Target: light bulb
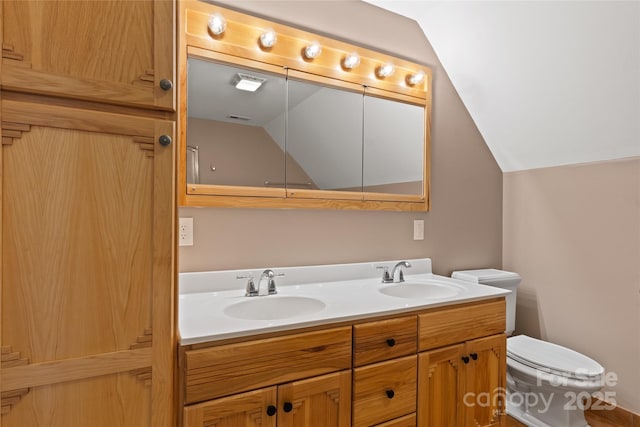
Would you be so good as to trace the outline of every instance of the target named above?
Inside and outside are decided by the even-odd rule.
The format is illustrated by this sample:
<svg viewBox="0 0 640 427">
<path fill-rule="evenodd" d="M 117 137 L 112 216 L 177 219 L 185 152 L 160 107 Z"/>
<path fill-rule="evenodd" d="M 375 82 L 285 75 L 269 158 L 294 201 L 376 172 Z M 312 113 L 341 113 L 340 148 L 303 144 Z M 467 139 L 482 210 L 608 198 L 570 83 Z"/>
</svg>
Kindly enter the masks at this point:
<svg viewBox="0 0 640 427">
<path fill-rule="evenodd" d="M 407 82 L 410 86 L 414 86 L 421 83 L 424 80 L 425 76 L 424 72 L 421 70 L 417 72 L 408 76 L 407 77 Z"/>
<path fill-rule="evenodd" d="M 267 30 L 261 34 L 259 40 L 261 47 L 266 48 L 270 48 L 274 46 L 277 41 L 277 35 L 273 29 L 269 29 Z"/>
<path fill-rule="evenodd" d="M 303 51 L 304 57 L 308 59 L 312 59 L 316 58 L 321 54 L 322 50 L 321 45 L 316 40 L 305 47 Z"/>
<path fill-rule="evenodd" d="M 359 53 L 353 52 L 346 56 L 343 60 L 343 64 L 342 64 L 345 69 L 352 69 L 358 66 L 360 62 L 360 58 L 358 54 Z"/>
<path fill-rule="evenodd" d="M 384 78 L 392 75 L 395 70 L 393 64 L 389 63 L 384 63 L 386 64 L 382 65 L 376 69 L 376 74 L 378 78 Z"/>
<path fill-rule="evenodd" d="M 219 13 L 215 13 L 209 17 L 208 27 L 212 34 L 218 36 L 222 34 L 226 29 L 226 21 L 224 17 Z"/>
</svg>

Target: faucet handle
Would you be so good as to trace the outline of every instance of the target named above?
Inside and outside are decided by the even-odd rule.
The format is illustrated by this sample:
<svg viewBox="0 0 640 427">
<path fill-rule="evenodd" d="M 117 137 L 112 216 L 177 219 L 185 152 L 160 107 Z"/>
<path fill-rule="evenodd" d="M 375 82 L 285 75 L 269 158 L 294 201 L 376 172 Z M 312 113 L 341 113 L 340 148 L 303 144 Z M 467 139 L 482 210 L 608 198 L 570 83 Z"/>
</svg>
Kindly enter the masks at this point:
<svg viewBox="0 0 640 427">
<path fill-rule="evenodd" d="M 237 274 L 236 279 L 248 279 L 246 286 L 245 295 L 246 296 L 257 296 L 258 294 L 258 289 L 256 289 L 253 274 L 249 273 L 250 274 L 242 275 L 238 275 Z"/>
<path fill-rule="evenodd" d="M 382 283 L 389 283 L 393 282 L 393 278 L 390 275 L 388 267 L 380 265 L 381 266 L 376 266 L 376 269 L 381 270 L 383 270 L 382 281 Z"/>
<path fill-rule="evenodd" d="M 277 273 L 279 274 L 274 274 L 274 276 L 270 277 L 268 283 L 268 294 L 270 295 L 277 294 L 276 285 L 274 277 L 281 277 L 286 275 L 283 273 Z"/>
</svg>

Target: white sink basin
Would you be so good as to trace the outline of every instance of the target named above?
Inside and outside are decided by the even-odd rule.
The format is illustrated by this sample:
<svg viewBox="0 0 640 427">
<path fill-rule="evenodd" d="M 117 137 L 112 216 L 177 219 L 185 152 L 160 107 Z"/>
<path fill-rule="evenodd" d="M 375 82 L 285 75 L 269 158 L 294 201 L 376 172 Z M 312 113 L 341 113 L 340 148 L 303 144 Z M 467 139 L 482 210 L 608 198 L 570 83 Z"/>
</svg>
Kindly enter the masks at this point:
<svg viewBox="0 0 640 427">
<path fill-rule="evenodd" d="M 429 298 L 431 299 L 452 297 L 461 293 L 464 289 L 453 284 L 431 280 L 426 280 L 422 281 L 414 281 L 385 285 L 379 288 L 379 292 L 389 296 L 401 298 Z"/>
<path fill-rule="evenodd" d="M 270 320 L 291 318 L 296 316 L 313 314 L 322 310 L 326 307 L 325 303 L 317 299 L 308 297 L 271 295 L 269 296 L 247 297 L 247 299 L 229 306 L 224 310 L 224 314 L 230 317 L 249 320 Z"/>
</svg>

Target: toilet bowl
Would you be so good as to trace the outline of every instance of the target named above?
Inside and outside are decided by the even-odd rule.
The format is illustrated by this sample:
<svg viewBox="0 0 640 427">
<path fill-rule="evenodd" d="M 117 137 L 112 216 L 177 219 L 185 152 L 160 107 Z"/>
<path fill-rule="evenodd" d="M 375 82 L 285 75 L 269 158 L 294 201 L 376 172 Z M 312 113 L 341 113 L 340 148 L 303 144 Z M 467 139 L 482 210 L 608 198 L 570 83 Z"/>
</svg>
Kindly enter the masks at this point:
<svg viewBox="0 0 640 427">
<path fill-rule="evenodd" d="M 523 335 L 507 338 L 507 370 L 509 378 L 507 385 L 507 413 L 527 425 L 537 427 L 583 427 L 588 425 L 584 417 L 584 408 L 583 399 L 589 401 L 591 394 L 602 387 L 604 368 L 599 364 L 590 358 L 570 349 Z"/>
<path fill-rule="evenodd" d="M 601 389 L 603 384 L 604 368 L 595 361 L 580 353 L 562 346 L 523 335 L 518 335 L 507 338 L 507 414 L 530 427 L 584 427 L 588 425 L 584 417 L 584 400 L 589 401 L 592 393 Z M 492 269 L 454 271 L 452 278 L 511 290 L 512 294 L 506 297 L 507 312 L 506 333 L 512 335 L 515 324 L 515 303 L 517 288 L 522 278 L 515 273 Z"/>
</svg>

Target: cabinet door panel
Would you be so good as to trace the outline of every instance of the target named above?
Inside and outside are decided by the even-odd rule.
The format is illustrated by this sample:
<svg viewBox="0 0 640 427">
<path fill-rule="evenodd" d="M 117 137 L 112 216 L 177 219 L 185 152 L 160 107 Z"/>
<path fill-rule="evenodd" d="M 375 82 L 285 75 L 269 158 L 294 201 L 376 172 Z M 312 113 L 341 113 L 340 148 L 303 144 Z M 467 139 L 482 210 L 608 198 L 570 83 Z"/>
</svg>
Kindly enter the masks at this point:
<svg viewBox="0 0 640 427">
<path fill-rule="evenodd" d="M 2 87 L 16 90 L 139 106 L 173 109 L 173 89 L 165 91 L 158 87 L 161 79 L 174 80 L 174 2 L 166 0 L 131 1 L 127 0 L 92 1 L 17 1 L 2 1 L 3 38 Z"/>
<path fill-rule="evenodd" d="M 186 407 L 184 411 L 184 427 L 276 427 L 276 414 L 268 415 L 267 408 L 276 404 L 276 386 L 259 390 L 236 395 Z"/>
<path fill-rule="evenodd" d="M 150 384 L 131 373 L 120 374 L 90 378 L 75 382 L 68 382 L 33 388 L 21 398 L 20 402 L 14 405 L 2 419 L 2 427 L 40 426 L 45 427 L 84 427 L 143 426 L 149 425 L 151 407 Z"/>
<path fill-rule="evenodd" d="M 290 383 L 280 386 L 278 390 L 278 427 L 349 427 L 351 417 L 351 371 L 346 371 L 340 372 Z"/>
<path fill-rule="evenodd" d="M 441 349 L 419 354 L 418 365 L 418 425 L 422 427 L 460 427 L 459 421 L 461 417 L 459 411 L 461 410 L 460 399 L 464 385 L 461 370 L 461 357 L 464 345 L 456 345 Z"/>
<path fill-rule="evenodd" d="M 163 147 L 155 142 L 160 133 L 173 134 L 172 122 L 5 99 L 2 103 L 2 353 L 2 409 L 7 425 L 62 426 L 108 425 L 165 426 L 172 424 L 173 349 L 175 344 L 172 316 L 171 244 L 172 228 L 172 147 Z M 88 410 L 66 410 L 69 401 Z M 20 400 L 4 398 L 26 389 Z M 11 358 L 19 363 L 5 363 L 5 352 Z M 139 412 L 131 401 L 146 406 Z M 89 392 L 91 383 L 101 394 Z M 95 398 L 95 405 L 84 405 Z M 102 425 L 94 417 L 106 420 Z"/>
<path fill-rule="evenodd" d="M 463 404 L 466 426 L 495 426 L 500 424 L 501 415 L 504 411 L 506 359 L 506 339 L 504 334 L 480 339 L 466 343 L 465 353 L 470 356 L 469 364 L 464 364 L 466 382 L 465 393 L 463 397 Z"/>
</svg>

